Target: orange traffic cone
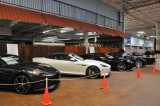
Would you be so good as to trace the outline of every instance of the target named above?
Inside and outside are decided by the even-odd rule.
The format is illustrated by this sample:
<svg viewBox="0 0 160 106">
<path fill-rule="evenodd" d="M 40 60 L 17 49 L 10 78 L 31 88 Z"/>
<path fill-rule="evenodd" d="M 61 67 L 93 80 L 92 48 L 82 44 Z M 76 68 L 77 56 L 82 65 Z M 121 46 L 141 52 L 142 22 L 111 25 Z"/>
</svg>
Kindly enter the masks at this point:
<svg viewBox="0 0 160 106">
<path fill-rule="evenodd" d="M 156 68 L 157 67 L 153 66 L 152 71 L 152 73 L 156 73 Z"/>
<path fill-rule="evenodd" d="M 48 79 L 46 77 L 46 85 L 44 97 L 42 103 L 41 101 L 42 105 L 48 105 L 52 104 L 52 103 L 49 96 L 48 85 Z"/>
<path fill-rule="evenodd" d="M 137 77 L 135 78 L 141 78 L 140 73 L 140 68 L 138 68 L 137 73 Z"/>
<path fill-rule="evenodd" d="M 105 75 L 104 76 L 101 89 L 108 89 L 107 82 Z"/>
</svg>

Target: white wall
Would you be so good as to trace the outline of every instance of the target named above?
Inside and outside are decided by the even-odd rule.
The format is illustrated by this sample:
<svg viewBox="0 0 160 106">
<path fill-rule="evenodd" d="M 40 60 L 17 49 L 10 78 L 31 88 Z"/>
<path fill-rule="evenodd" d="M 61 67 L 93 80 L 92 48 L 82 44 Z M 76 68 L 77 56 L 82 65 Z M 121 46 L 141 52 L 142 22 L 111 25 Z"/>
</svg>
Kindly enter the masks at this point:
<svg viewBox="0 0 160 106">
<path fill-rule="evenodd" d="M 146 40 L 140 38 L 132 37 L 131 38 L 131 45 L 134 46 L 143 46 L 144 45 L 146 47 L 153 47 L 153 41 L 152 40 L 148 40 L 144 39 Z"/>
<path fill-rule="evenodd" d="M 129 46 L 125 46 L 125 50 L 127 54 L 132 54 L 134 52 L 145 53 L 146 49 L 142 48 L 145 47 L 149 47 L 153 48 L 154 47 L 153 42 L 153 40 L 148 40 L 144 39 L 146 40 L 136 37 L 131 37 L 131 44 L 128 45 L 129 44 L 125 44 L 127 45 Z"/>
<path fill-rule="evenodd" d="M 143 46 L 144 42 L 144 40 L 142 39 L 137 38 L 133 37 L 131 37 L 131 45 L 134 46 Z"/>
</svg>

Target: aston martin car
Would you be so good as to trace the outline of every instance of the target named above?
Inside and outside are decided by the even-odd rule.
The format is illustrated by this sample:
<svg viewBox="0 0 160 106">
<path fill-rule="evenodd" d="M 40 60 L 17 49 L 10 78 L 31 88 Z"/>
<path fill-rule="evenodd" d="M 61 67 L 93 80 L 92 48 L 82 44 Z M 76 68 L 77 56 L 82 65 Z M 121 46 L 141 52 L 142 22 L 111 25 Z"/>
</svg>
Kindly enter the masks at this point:
<svg viewBox="0 0 160 106">
<path fill-rule="evenodd" d="M 128 59 L 121 58 L 117 58 L 107 54 L 101 53 L 89 53 L 91 54 L 87 54 L 81 55 L 83 58 L 97 60 L 102 61 L 111 65 L 111 70 L 116 70 L 121 71 L 132 70 L 133 66 L 134 66 L 133 62 Z"/>
<path fill-rule="evenodd" d="M 46 64 L 44 64 L 29 62 L 23 61 L 19 56 L 6 54 L 7 55 L 0 56 L 0 87 L 2 88 L 11 87 L 18 93 L 24 94 L 29 93 L 30 93 L 33 91 L 42 91 L 44 90 L 46 86 L 46 82 L 45 79 L 48 78 L 48 88 L 50 89 L 54 89 L 58 87 L 59 87 L 60 82 L 59 80 L 60 76 L 60 72 L 54 68 Z M 56 79 L 58 80 L 53 80 Z"/>
<path fill-rule="evenodd" d="M 125 58 L 130 60 L 134 62 L 134 66 L 138 67 L 142 67 L 146 65 L 147 65 L 147 61 L 144 59 L 139 57 L 135 57 L 131 55 L 129 55 L 118 53 L 113 53 L 109 55 L 112 55 L 114 57 L 121 58 Z"/>
<path fill-rule="evenodd" d="M 103 62 L 92 60 L 84 59 L 81 57 L 72 53 L 54 53 L 54 54 L 44 57 L 37 57 L 33 58 L 33 60 L 34 62 L 45 63 L 50 65 L 54 67 L 60 71 L 62 75 L 63 74 L 82 75 L 85 75 L 86 77 L 93 78 L 99 78 L 99 77 L 104 75 L 109 76 L 110 72 L 110 67 L 111 67 L 110 65 Z"/>
</svg>

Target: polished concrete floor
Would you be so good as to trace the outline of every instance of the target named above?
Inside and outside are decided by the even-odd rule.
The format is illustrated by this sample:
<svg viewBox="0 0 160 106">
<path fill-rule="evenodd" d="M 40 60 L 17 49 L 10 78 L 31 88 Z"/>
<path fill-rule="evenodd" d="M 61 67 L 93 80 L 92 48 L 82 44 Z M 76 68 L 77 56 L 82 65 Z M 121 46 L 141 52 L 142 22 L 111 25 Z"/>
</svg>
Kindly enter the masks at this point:
<svg viewBox="0 0 160 106">
<path fill-rule="evenodd" d="M 155 73 L 157 74 L 152 74 L 152 66 L 146 66 L 145 68 L 141 68 L 141 78 L 136 78 L 136 73 L 137 69 L 132 70 L 134 71 L 128 72 L 112 72 L 110 77 L 108 79 L 107 77 L 107 82 L 109 89 L 104 90 L 99 88 L 101 88 L 101 86 L 103 78 L 99 79 L 80 79 L 81 78 L 79 77 L 70 77 L 72 76 L 67 77 L 62 76 L 62 79 L 67 78 L 72 79 L 74 80 L 62 80 L 60 88 L 50 92 L 50 97 L 53 103 L 51 106 L 160 106 L 160 72 Z M 26 95 L 17 94 L 11 91 L 5 90 L 0 90 L 0 106 L 41 106 L 41 102 L 43 99 L 43 93 L 37 93 Z M 78 79 L 74 79 L 76 78 L 80 78 Z"/>
</svg>

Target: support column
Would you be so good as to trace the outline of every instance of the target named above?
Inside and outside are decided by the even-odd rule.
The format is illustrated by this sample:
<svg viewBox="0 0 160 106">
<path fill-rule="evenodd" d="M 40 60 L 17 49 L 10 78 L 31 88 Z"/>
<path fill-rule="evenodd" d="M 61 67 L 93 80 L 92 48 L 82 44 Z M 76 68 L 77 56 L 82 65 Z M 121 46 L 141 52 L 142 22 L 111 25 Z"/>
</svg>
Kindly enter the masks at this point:
<svg viewBox="0 0 160 106">
<path fill-rule="evenodd" d="M 156 48 L 155 46 L 156 50 L 156 51 L 160 52 L 160 23 L 156 23 L 156 46 L 155 44 Z"/>
<path fill-rule="evenodd" d="M 159 70 L 160 70 L 159 65 L 160 67 L 160 23 L 156 23 L 156 41 L 155 39 L 156 43 L 155 45 L 156 57 L 156 69 Z"/>
<path fill-rule="evenodd" d="M 84 33 L 84 45 L 86 48 L 86 54 L 88 54 L 89 43 L 88 40 L 88 32 L 86 30 Z"/>
</svg>

